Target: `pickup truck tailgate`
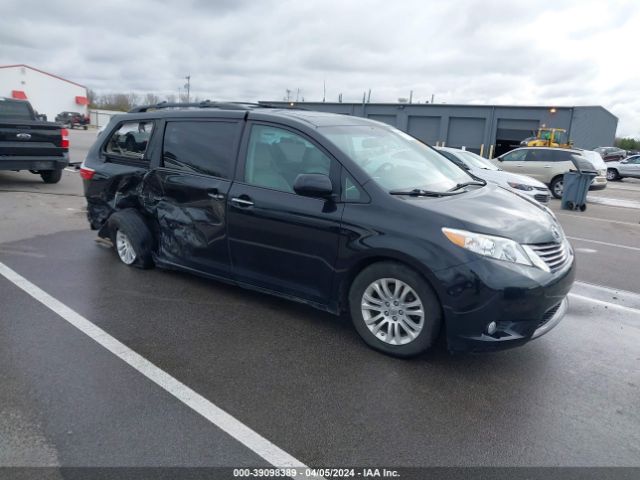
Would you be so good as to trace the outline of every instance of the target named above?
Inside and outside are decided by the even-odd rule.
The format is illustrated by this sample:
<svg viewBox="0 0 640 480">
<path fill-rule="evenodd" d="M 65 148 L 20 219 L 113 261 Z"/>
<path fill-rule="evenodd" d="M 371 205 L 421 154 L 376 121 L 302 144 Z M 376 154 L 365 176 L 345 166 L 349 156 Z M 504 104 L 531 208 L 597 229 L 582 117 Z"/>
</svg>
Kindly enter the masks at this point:
<svg viewBox="0 0 640 480">
<path fill-rule="evenodd" d="M 5 120 L 0 120 L 0 160 L 4 157 L 19 157 L 23 156 L 30 157 L 63 157 L 67 149 L 62 147 L 62 139 L 60 126 L 55 124 L 36 121 L 22 120 L 19 122 L 13 122 Z"/>
</svg>

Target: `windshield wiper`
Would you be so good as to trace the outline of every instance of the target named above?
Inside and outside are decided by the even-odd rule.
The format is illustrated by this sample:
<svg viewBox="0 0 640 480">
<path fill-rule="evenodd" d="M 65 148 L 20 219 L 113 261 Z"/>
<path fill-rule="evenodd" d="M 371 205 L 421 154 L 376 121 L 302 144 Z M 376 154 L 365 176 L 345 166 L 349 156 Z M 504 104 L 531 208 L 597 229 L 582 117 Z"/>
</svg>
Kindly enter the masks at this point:
<svg viewBox="0 0 640 480">
<path fill-rule="evenodd" d="M 440 192 L 425 190 L 416 188 L 411 190 L 392 190 L 388 192 L 392 195 L 398 195 L 419 196 L 423 196 L 438 197 L 456 195 L 456 193 L 450 192 Z"/>
<path fill-rule="evenodd" d="M 448 192 L 452 192 L 463 188 L 467 186 L 471 186 L 475 185 L 480 186 L 484 186 L 486 185 L 486 181 L 482 180 L 483 181 L 477 181 L 473 180 L 475 181 L 470 181 L 458 184 L 449 190 L 448 191 Z"/>
</svg>

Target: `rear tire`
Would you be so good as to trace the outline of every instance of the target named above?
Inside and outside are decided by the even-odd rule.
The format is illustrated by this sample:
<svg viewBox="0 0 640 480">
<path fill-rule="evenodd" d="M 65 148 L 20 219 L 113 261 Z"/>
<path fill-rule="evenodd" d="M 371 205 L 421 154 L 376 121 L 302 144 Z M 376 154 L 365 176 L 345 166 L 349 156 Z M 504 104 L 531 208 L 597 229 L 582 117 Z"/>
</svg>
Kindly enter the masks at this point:
<svg viewBox="0 0 640 480">
<path fill-rule="evenodd" d="M 563 176 L 556 176 L 552 181 L 550 185 L 550 189 L 552 193 L 552 194 L 556 199 L 560 199 L 562 198 L 563 188 Z"/>
<path fill-rule="evenodd" d="M 54 170 L 41 171 L 39 172 L 42 179 L 45 183 L 49 184 L 53 184 L 57 183 L 61 180 L 62 174 L 62 169 L 58 169 Z"/>
<path fill-rule="evenodd" d="M 369 346 L 392 356 L 405 357 L 415 356 L 429 349 L 437 338 L 442 319 L 441 306 L 433 290 L 424 278 L 416 272 L 402 264 L 390 260 L 373 264 L 366 268 L 356 277 L 351 286 L 349 294 L 349 304 L 352 321 L 356 330 Z"/>
<path fill-rule="evenodd" d="M 109 217 L 108 224 L 112 242 L 121 261 L 126 265 L 144 269 L 153 268 L 152 252 L 155 244 L 153 235 L 142 216 L 133 209 L 126 209 L 114 213 Z"/>
</svg>

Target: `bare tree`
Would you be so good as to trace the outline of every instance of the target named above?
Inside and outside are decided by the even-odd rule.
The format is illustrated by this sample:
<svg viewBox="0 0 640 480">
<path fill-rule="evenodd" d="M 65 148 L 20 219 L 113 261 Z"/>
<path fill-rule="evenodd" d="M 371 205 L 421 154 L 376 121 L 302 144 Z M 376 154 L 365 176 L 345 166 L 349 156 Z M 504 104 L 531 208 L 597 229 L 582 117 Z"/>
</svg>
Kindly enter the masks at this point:
<svg viewBox="0 0 640 480">
<path fill-rule="evenodd" d="M 159 96 L 153 93 L 147 93 L 144 97 L 144 101 L 142 102 L 146 105 L 155 105 L 160 102 Z"/>
</svg>

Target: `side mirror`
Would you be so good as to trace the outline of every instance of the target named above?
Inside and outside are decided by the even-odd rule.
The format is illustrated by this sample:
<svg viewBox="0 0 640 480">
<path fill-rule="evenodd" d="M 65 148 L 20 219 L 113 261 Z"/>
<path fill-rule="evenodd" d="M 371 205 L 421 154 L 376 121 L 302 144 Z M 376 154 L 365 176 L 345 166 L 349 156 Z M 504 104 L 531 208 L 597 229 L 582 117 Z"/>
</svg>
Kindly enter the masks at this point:
<svg viewBox="0 0 640 480">
<path fill-rule="evenodd" d="M 624 164 L 628 163 L 628 160 L 624 159 L 619 161 L 621 162 L 620 163 Z"/>
<path fill-rule="evenodd" d="M 331 196 L 333 192 L 333 186 L 329 176 L 322 174 L 299 174 L 295 180 L 293 188 L 296 193 L 303 196 L 325 198 L 327 198 Z"/>
</svg>

